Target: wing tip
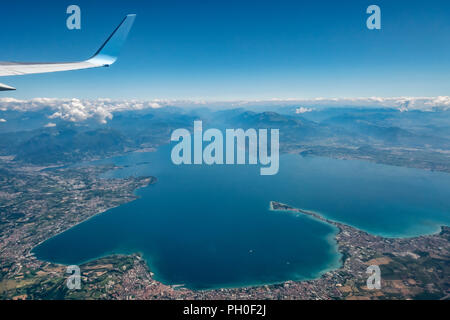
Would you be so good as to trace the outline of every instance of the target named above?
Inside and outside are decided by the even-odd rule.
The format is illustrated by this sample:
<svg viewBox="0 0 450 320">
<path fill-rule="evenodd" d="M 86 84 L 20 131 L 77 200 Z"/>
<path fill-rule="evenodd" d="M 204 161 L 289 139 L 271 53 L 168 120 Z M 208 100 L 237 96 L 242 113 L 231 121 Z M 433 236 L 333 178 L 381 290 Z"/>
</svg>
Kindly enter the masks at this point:
<svg viewBox="0 0 450 320">
<path fill-rule="evenodd" d="M 0 91 L 12 91 L 16 90 L 16 88 L 0 83 Z"/>
<path fill-rule="evenodd" d="M 88 62 L 92 63 L 99 66 L 108 66 L 114 63 L 117 59 L 121 48 L 126 40 L 136 18 L 136 14 L 127 14 L 121 22 L 100 48 Z"/>
</svg>

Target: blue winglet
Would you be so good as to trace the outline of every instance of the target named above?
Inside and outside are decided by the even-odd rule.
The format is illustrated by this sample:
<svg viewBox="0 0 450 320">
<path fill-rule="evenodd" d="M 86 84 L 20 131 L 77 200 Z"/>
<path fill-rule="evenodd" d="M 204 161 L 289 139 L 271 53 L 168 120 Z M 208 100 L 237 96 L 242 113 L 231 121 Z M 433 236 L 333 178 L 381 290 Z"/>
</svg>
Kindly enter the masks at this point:
<svg viewBox="0 0 450 320">
<path fill-rule="evenodd" d="M 97 65 L 108 66 L 112 64 L 116 61 L 122 47 L 125 42 L 134 22 L 136 15 L 134 14 L 128 14 L 100 48 L 87 62 Z"/>
</svg>

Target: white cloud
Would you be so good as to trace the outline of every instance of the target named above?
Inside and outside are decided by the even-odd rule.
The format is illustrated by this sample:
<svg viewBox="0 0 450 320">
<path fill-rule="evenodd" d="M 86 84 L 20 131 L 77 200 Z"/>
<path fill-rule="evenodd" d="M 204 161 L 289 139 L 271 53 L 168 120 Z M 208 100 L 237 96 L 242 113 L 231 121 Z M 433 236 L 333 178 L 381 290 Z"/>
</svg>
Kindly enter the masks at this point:
<svg viewBox="0 0 450 320">
<path fill-rule="evenodd" d="M 101 123 L 105 123 L 113 118 L 112 113 L 107 110 L 101 103 L 89 101 L 82 101 L 78 99 L 73 99 L 56 105 L 51 109 L 57 109 L 53 114 L 48 117 L 51 119 L 60 118 L 67 121 L 73 122 L 77 122 L 84 121 L 88 119 L 93 118 L 97 119 Z"/>
<path fill-rule="evenodd" d="M 47 123 L 44 127 L 48 128 L 51 127 L 56 127 L 56 124 L 51 122 Z"/>
<path fill-rule="evenodd" d="M 299 107 L 301 108 L 297 108 L 295 112 L 297 113 L 295 114 L 301 114 L 313 111 L 313 109 L 311 108 Z"/>
<path fill-rule="evenodd" d="M 1 118 L 0 118 L 0 123 L 8 122 L 6 121 L 8 120 Z"/>
<path fill-rule="evenodd" d="M 29 100 L 22 100 L 11 98 L 0 98 L 0 110 L 5 111 L 9 110 L 22 111 L 35 111 L 47 109 L 51 112 L 49 116 L 50 119 L 60 119 L 72 122 L 81 122 L 90 119 L 95 119 L 101 123 L 106 123 L 113 118 L 113 113 L 128 110 L 140 110 L 148 108 L 159 108 L 168 104 L 168 101 L 148 101 L 126 100 L 115 101 L 110 99 L 97 99 L 93 100 L 69 99 L 41 98 L 36 98 Z"/>
</svg>

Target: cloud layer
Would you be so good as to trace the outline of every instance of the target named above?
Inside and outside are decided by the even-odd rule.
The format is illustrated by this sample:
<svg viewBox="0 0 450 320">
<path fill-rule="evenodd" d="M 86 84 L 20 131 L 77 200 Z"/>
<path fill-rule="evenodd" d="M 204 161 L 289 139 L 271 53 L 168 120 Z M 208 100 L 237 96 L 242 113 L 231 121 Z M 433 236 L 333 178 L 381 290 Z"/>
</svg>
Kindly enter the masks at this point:
<svg viewBox="0 0 450 320">
<path fill-rule="evenodd" d="M 227 108 L 258 106 L 297 106 L 296 113 L 303 113 L 313 111 L 312 107 L 342 107 L 346 106 L 371 107 L 382 107 L 395 108 L 403 112 L 414 110 L 432 111 L 437 110 L 450 110 L 450 96 L 439 96 L 437 97 L 398 97 L 386 98 L 380 97 L 358 98 L 325 98 L 303 99 L 282 99 L 239 101 L 205 101 L 183 100 L 150 100 L 146 101 L 136 100 L 118 100 L 104 99 L 86 100 L 74 99 L 37 98 L 29 100 L 22 100 L 11 98 L 0 98 L 0 111 L 12 110 L 21 111 L 36 111 L 46 109 L 50 110 L 49 119 L 60 119 L 72 122 L 81 122 L 91 118 L 101 123 L 106 123 L 113 118 L 113 114 L 117 112 L 155 108 L 159 108 L 167 106 L 188 107 L 192 108 L 196 107 Z"/>
<path fill-rule="evenodd" d="M 292 105 L 297 104 L 303 106 L 297 109 L 298 114 L 310 111 L 308 107 L 318 106 L 323 107 L 344 107 L 348 106 L 359 107 L 378 107 L 395 108 L 402 111 L 415 110 L 429 111 L 438 110 L 446 110 L 450 109 L 450 96 L 439 96 L 437 97 L 372 97 L 350 98 L 325 98 L 303 99 L 274 99 L 266 101 L 243 101 L 234 105 L 242 105 L 240 106 L 261 104 L 268 105 Z"/>
<path fill-rule="evenodd" d="M 36 98 L 29 100 L 20 100 L 12 98 L 0 98 L 0 111 L 12 110 L 21 111 L 37 111 L 45 109 L 50 109 L 52 113 L 49 115 L 49 119 L 60 119 L 72 122 L 81 122 L 90 119 L 95 119 L 101 123 L 105 123 L 113 118 L 113 113 L 128 110 L 139 110 L 149 108 L 159 108 L 164 105 L 155 101 L 137 101 L 133 100 L 121 101 L 115 101 L 108 99 L 85 100 L 75 99 Z"/>
</svg>

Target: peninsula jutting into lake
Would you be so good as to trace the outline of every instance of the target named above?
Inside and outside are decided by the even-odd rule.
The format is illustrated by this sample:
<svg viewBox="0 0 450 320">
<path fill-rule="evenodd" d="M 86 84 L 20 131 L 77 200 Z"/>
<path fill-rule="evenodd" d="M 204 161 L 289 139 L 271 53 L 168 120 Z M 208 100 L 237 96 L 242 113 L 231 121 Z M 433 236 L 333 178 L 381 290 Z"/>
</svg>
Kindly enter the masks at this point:
<svg viewBox="0 0 450 320">
<path fill-rule="evenodd" d="M 111 126 L 129 132 L 126 139 L 112 129 L 91 129 L 77 126 L 55 127 L 23 133 L 24 145 L 7 144 L 8 150 L 17 156 L 5 155 L 0 158 L 2 172 L 0 197 L 2 212 L 0 287 L 2 297 L 19 299 L 90 298 L 98 299 L 259 298 L 288 299 L 397 299 L 444 298 L 448 289 L 448 258 L 446 250 L 447 228 L 450 222 L 450 176 L 445 170 L 433 171 L 445 156 L 442 152 L 422 163 L 427 171 L 400 161 L 405 149 L 384 147 L 375 152 L 390 153 L 388 158 L 397 165 L 378 163 L 377 157 L 366 157 L 368 148 L 353 148 L 344 161 L 338 153 L 324 157 L 304 150 L 311 150 L 305 143 L 330 143 L 327 138 L 298 142 L 296 136 L 305 130 L 325 130 L 322 125 L 273 112 L 258 113 L 232 110 L 209 114 L 209 119 L 230 117 L 235 127 L 246 127 L 245 123 L 259 123 L 268 128 L 286 123 L 280 131 L 281 150 L 279 172 L 275 175 L 261 176 L 258 167 L 249 165 L 233 166 L 176 166 L 170 160 L 171 145 L 164 141 L 166 126 L 174 123 L 187 128 L 199 114 L 168 112 L 163 108 L 136 120 L 151 123 L 152 139 L 126 126 L 128 114 L 117 115 Z M 66 265 L 79 265 L 82 275 L 80 290 L 72 291 L 65 287 Z M 365 290 L 368 265 L 381 266 L 381 290 Z M 408 148 L 408 159 L 424 156 L 430 150 Z M 382 110 L 379 117 L 398 117 L 402 122 L 405 114 Z M 80 144 L 63 150 L 67 137 Z M 366 111 L 355 110 L 353 117 L 365 117 Z M 328 110 L 311 115 L 325 117 L 334 111 Z M 96 136 L 104 137 L 100 148 Z M 5 139 L 18 134 L 3 134 Z M 292 208 L 309 208 L 299 212 Z M 356 151 L 361 159 L 352 158 Z M 45 152 L 35 149 L 43 145 Z"/>
<path fill-rule="evenodd" d="M 271 200 L 270 205 L 271 210 L 306 215 L 337 227 L 339 231 L 335 238 L 342 256 L 342 267 L 328 273 L 318 281 L 328 288 L 337 288 L 341 298 L 393 298 L 397 297 L 408 298 L 420 297 L 425 298 L 447 298 L 450 274 L 450 269 L 446 261 L 450 258 L 450 230 L 449 226 L 443 226 L 438 234 L 407 239 L 387 238 L 371 235 L 348 225 L 330 220 L 314 212 L 296 208 Z M 380 290 L 369 290 L 366 285 L 367 275 L 366 270 L 369 265 L 376 265 L 380 266 L 382 278 L 382 286 Z M 431 283 L 435 284 L 431 288 L 426 284 Z"/>
</svg>

